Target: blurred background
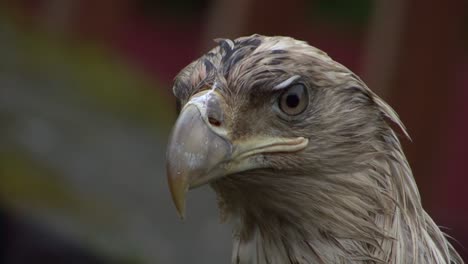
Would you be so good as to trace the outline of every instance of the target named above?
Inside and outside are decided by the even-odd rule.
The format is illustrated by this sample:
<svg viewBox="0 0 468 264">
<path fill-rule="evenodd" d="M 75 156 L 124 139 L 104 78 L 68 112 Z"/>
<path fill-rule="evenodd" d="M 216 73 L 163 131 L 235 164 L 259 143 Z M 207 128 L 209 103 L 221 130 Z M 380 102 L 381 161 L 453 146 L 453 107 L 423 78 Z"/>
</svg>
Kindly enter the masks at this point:
<svg viewBox="0 0 468 264">
<path fill-rule="evenodd" d="M 402 140 L 421 192 L 424 205 L 439 225 L 458 242 L 453 242 L 462 255 L 468 256 L 468 152 L 468 11 L 465 1 L 401 0 L 386 1 L 358 0 L 160 0 L 0 0 L 0 263 L 228 263 L 230 256 L 230 227 L 219 225 L 214 194 L 206 187 L 191 192 L 186 221 L 180 221 L 172 205 L 166 185 L 164 162 L 166 140 L 175 118 L 175 103 L 171 93 L 172 80 L 179 70 L 214 45 L 213 38 L 222 37 L 234 38 L 255 33 L 270 35 L 287 35 L 307 41 L 359 74 L 368 85 L 395 108 L 406 125 L 413 141 Z"/>
</svg>

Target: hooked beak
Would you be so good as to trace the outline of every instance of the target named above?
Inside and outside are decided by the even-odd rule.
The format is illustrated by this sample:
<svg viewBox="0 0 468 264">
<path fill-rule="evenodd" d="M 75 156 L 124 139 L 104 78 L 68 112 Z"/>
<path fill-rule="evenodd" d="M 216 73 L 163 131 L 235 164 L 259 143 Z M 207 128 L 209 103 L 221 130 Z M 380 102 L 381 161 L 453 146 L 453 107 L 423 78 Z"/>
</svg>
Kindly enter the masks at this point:
<svg viewBox="0 0 468 264">
<path fill-rule="evenodd" d="M 227 113 L 225 101 L 216 91 L 204 91 L 194 95 L 191 99 L 183 108 L 175 124 L 169 140 L 166 157 L 166 167 L 169 186 L 175 206 L 181 218 L 185 217 L 185 197 L 188 190 L 205 184 L 220 177 L 252 169 L 266 167 L 266 164 L 259 162 L 255 157 L 266 153 L 285 152 L 295 152 L 304 149 L 308 143 L 308 139 L 302 137 L 292 138 L 261 136 L 235 141 L 230 139 L 229 125 L 224 117 Z"/>
</svg>

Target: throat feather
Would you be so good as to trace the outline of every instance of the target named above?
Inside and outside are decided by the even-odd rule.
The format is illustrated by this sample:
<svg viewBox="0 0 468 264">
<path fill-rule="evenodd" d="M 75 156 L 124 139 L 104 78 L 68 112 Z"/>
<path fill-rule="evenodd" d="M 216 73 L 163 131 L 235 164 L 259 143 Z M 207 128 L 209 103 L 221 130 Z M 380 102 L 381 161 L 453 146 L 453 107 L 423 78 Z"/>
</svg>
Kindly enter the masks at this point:
<svg viewBox="0 0 468 264">
<path fill-rule="evenodd" d="M 232 261 L 239 264 L 250 263 L 258 264 L 291 263 L 438 263 L 451 263 L 452 248 L 438 228 L 423 210 L 421 206 L 417 189 L 406 160 L 393 158 L 374 159 L 367 164 L 367 169 L 358 172 L 324 175 L 317 177 L 313 175 L 284 175 L 270 171 L 255 171 L 229 176 L 211 184 L 218 196 L 220 212 L 223 218 L 233 224 L 234 244 Z M 392 155 L 403 155 L 398 152 Z"/>
</svg>

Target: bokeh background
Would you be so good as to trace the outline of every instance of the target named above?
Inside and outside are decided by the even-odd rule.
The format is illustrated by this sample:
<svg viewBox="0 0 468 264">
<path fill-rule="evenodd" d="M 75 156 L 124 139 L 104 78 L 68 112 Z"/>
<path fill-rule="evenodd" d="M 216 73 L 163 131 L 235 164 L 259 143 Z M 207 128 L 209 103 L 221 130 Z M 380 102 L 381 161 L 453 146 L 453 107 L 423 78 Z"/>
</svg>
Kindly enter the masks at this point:
<svg viewBox="0 0 468 264">
<path fill-rule="evenodd" d="M 179 70 L 214 45 L 213 39 L 219 37 L 233 38 L 247 34 L 287 35 L 306 40 L 362 76 L 369 86 L 390 103 L 398 111 L 413 140 L 402 140 L 420 189 L 424 205 L 440 226 L 458 242 L 454 242 L 461 254 L 467 257 L 468 235 L 468 65 L 468 9 L 465 1 L 401 0 L 288 0 L 163 0 L 1 0 L 0 5 L 0 263 L 228 263 L 230 258 L 230 228 L 219 224 L 213 192 L 205 187 L 189 193 L 188 217 L 183 223 L 176 215 L 166 185 L 164 161 L 166 139 L 175 118 L 175 104 L 171 92 L 172 80 Z"/>
</svg>

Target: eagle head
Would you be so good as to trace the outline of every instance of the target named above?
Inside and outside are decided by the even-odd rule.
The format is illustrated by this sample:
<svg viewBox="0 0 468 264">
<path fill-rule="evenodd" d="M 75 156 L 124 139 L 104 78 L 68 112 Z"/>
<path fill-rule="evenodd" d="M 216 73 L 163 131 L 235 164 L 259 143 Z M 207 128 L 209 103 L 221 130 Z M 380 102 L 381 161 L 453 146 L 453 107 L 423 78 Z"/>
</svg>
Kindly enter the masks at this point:
<svg viewBox="0 0 468 264">
<path fill-rule="evenodd" d="M 444 237 L 422 209 L 417 188 L 397 137 L 387 122 L 393 122 L 405 133 L 405 129 L 392 109 L 369 89 L 358 76 L 320 50 L 294 38 L 253 35 L 232 40 L 224 39 L 217 40 L 218 46 L 184 68 L 175 79 L 173 93 L 177 99 L 180 113 L 172 132 L 167 149 L 167 174 L 173 200 L 180 215 L 184 217 L 186 192 L 190 189 L 209 183 L 216 191 L 223 219 L 236 219 L 235 236 L 238 250 L 234 254 L 240 263 L 264 263 L 248 261 L 265 258 L 265 263 L 306 263 L 315 262 L 334 263 L 351 256 L 363 260 L 399 261 L 407 255 L 395 255 L 399 248 L 409 251 L 412 259 L 428 259 L 429 253 L 420 253 L 421 244 L 412 244 L 413 238 L 430 237 L 446 246 L 437 247 L 436 254 L 448 259 L 449 250 Z M 268 262 L 268 256 L 278 261 Z M 242 250 L 251 247 L 257 250 Z M 433 245 L 429 241 L 422 244 Z"/>
</svg>

